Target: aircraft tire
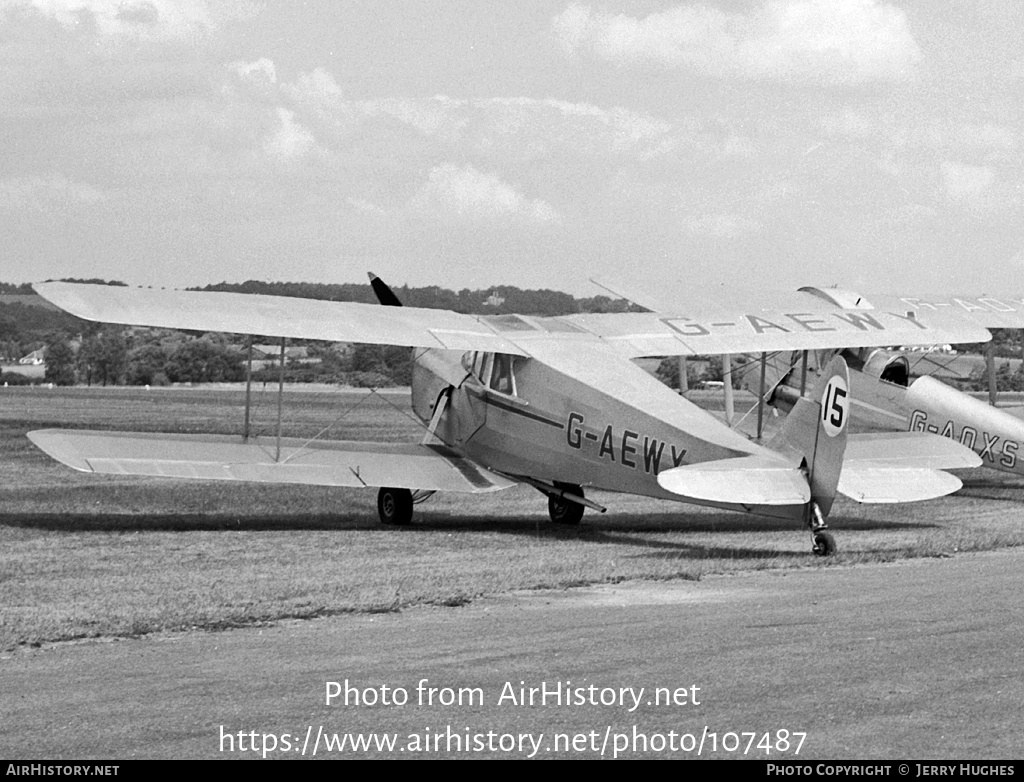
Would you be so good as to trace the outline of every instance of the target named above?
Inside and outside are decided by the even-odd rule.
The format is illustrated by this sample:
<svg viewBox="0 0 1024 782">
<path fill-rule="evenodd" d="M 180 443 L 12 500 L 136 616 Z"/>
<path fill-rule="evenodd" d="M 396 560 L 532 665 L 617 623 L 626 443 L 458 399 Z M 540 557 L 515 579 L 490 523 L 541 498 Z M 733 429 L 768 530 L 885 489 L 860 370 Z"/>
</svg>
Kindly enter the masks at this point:
<svg viewBox="0 0 1024 782">
<path fill-rule="evenodd" d="M 837 549 L 834 538 L 829 532 L 821 531 L 813 534 L 813 553 L 818 556 L 830 556 L 834 555 Z"/>
<path fill-rule="evenodd" d="M 402 526 L 410 524 L 413 516 L 413 504 L 412 493 L 409 489 L 384 487 L 379 489 L 377 503 L 379 516 L 382 523 Z"/>
<path fill-rule="evenodd" d="M 550 520 L 557 524 L 569 526 L 578 525 L 582 519 L 585 509 L 583 505 L 558 497 L 551 496 L 548 502 Z M 582 486 L 570 484 L 555 483 L 558 488 L 583 496 Z"/>
</svg>

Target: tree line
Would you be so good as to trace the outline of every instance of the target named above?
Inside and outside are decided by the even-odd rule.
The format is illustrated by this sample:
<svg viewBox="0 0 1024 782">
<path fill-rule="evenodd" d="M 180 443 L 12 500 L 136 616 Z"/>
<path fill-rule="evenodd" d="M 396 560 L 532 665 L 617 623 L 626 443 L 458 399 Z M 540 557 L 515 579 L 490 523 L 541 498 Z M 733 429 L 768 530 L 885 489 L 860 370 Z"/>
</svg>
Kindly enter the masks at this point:
<svg viewBox="0 0 1024 782">
<path fill-rule="evenodd" d="M 133 385 L 160 386 L 178 383 L 240 382 L 247 375 L 248 345 L 244 338 L 212 333 L 197 336 L 161 329 L 129 329 L 108 326 L 79 342 L 57 334 L 47 342 L 44 381 L 58 385 Z M 368 387 L 406 385 L 411 382 L 411 352 L 408 348 L 360 344 L 348 345 L 308 345 L 307 359 L 286 359 L 284 374 L 286 382 L 323 382 Z M 277 382 L 280 371 L 276 359 L 259 358 L 255 361 L 252 376 L 255 382 Z"/>
</svg>

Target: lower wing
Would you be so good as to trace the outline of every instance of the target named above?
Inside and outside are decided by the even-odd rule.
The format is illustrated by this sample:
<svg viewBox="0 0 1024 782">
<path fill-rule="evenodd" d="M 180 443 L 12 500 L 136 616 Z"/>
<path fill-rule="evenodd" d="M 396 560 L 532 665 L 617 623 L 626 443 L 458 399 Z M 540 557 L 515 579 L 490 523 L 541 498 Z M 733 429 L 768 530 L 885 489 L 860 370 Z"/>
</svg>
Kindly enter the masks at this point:
<svg viewBox="0 0 1024 782">
<path fill-rule="evenodd" d="M 30 432 L 27 437 L 46 454 L 74 469 L 91 473 L 354 487 L 368 486 L 478 493 L 495 491 L 513 486 L 513 482 L 486 469 L 442 445 L 410 444 L 386 444 L 346 441 L 307 441 L 296 438 L 282 438 L 279 455 L 275 438 L 244 441 L 237 435 L 138 433 L 51 429 Z"/>
</svg>

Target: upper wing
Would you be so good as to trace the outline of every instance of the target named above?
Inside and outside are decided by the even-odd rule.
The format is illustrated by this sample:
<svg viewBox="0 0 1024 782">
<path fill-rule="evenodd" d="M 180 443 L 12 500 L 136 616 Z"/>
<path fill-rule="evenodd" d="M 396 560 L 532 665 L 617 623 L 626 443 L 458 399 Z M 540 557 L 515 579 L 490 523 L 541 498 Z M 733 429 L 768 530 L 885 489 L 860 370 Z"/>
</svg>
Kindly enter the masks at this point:
<svg viewBox="0 0 1024 782">
<path fill-rule="evenodd" d="M 68 312 L 91 321 L 272 336 L 534 355 L 530 345 L 554 342 L 602 342 L 624 357 L 731 353 L 885 345 L 988 341 L 988 331 L 966 321 L 949 327 L 896 310 L 847 311 L 837 308 L 814 309 L 810 303 L 774 311 L 754 308 L 708 311 L 697 317 L 642 313 L 534 318 L 519 316 L 472 316 L 441 310 L 325 301 L 239 293 L 183 291 L 53 282 L 34 285 L 40 295 Z"/>
<path fill-rule="evenodd" d="M 187 291 L 54 282 L 33 285 L 40 295 L 57 306 L 83 319 L 107 323 L 268 336 L 462 350 L 470 349 L 524 355 L 520 349 L 479 318 L 449 311 L 406 307 L 400 308 L 350 302 L 336 302 L 255 294 Z"/>
<path fill-rule="evenodd" d="M 882 302 L 894 301 L 894 306 L 901 305 L 923 317 L 935 318 L 948 314 L 990 328 L 1024 328 L 1024 297 L 1019 295 L 1001 296 L 974 295 L 944 296 L 894 296 L 881 295 L 872 297 Z"/>
<path fill-rule="evenodd" d="M 840 289 L 805 287 L 795 291 L 769 290 L 757 292 L 759 307 L 753 313 L 771 319 L 781 318 L 782 325 L 788 325 L 789 313 L 826 314 L 849 322 L 852 316 L 862 324 L 874 327 L 870 319 L 895 315 L 899 318 L 911 317 L 918 322 L 950 332 L 952 338 L 943 340 L 921 339 L 896 340 L 887 344 L 937 344 L 987 341 L 988 337 L 974 339 L 977 328 L 1024 328 L 1024 297 L 1017 295 L 999 296 L 977 295 L 911 296 L 887 293 L 861 294 Z M 634 282 L 608 278 L 592 278 L 593 282 L 606 290 L 654 312 L 685 314 L 693 318 L 708 320 L 715 313 L 749 301 L 749 295 L 725 290 L 703 289 L 673 281 L 660 281 L 657 289 L 652 290 Z"/>
<path fill-rule="evenodd" d="M 475 493 L 496 491 L 515 484 L 440 445 L 375 443 L 339 441 L 309 441 L 284 437 L 278 457 L 276 442 L 244 441 L 236 435 L 137 433 L 51 429 L 29 432 L 28 439 L 53 458 L 77 470 L 93 473 L 354 487 L 388 487 Z"/>
<path fill-rule="evenodd" d="M 837 308 L 823 309 L 811 306 L 795 306 L 782 309 L 710 309 L 693 316 L 671 316 L 662 312 L 568 316 L 562 319 L 595 334 L 628 357 L 751 353 L 784 350 L 788 351 L 881 346 L 899 344 L 937 344 L 987 341 L 992 337 L 987 330 L 973 323 L 940 323 L 931 319 L 908 316 L 907 311 L 845 311 Z"/>
</svg>

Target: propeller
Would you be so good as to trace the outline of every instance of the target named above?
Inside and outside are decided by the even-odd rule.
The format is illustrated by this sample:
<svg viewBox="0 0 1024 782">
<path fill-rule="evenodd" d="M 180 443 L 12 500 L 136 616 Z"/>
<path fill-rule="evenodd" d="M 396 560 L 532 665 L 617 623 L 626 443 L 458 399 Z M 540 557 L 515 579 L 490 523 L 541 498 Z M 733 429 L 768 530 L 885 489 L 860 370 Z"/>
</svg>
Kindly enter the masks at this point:
<svg viewBox="0 0 1024 782">
<path fill-rule="evenodd" d="M 402 306 L 401 302 L 397 297 L 389 286 L 372 272 L 368 272 L 371 286 L 378 299 L 379 303 L 385 306 Z"/>
</svg>

